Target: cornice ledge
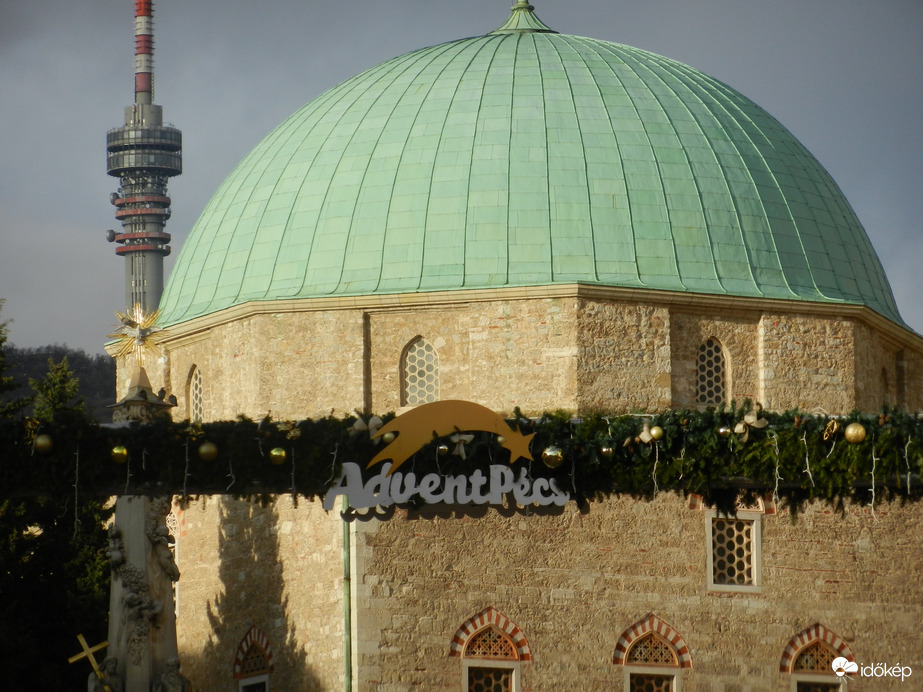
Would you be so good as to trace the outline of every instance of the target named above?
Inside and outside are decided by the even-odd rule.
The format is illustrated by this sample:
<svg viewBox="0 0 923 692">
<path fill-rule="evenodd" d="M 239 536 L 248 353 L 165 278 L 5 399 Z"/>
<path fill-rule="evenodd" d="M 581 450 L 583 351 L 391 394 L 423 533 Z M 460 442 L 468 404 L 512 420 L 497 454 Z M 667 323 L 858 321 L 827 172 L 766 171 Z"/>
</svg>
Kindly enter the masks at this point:
<svg viewBox="0 0 923 692">
<path fill-rule="evenodd" d="M 897 324 L 863 305 L 679 292 L 652 289 L 602 286 L 582 283 L 538 286 L 506 287 L 491 289 L 463 289 L 442 291 L 255 301 L 247 302 L 169 326 L 163 334 L 163 342 L 175 346 L 189 342 L 218 326 L 247 317 L 269 314 L 343 310 L 384 311 L 397 308 L 432 307 L 501 300 L 557 299 L 568 298 L 614 301 L 683 309 L 720 311 L 752 315 L 771 313 L 812 315 L 827 318 L 849 318 L 865 324 L 878 332 L 889 346 L 900 348 L 910 347 L 923 354 L 923 337 L 904 325 Z"/>
</svg>

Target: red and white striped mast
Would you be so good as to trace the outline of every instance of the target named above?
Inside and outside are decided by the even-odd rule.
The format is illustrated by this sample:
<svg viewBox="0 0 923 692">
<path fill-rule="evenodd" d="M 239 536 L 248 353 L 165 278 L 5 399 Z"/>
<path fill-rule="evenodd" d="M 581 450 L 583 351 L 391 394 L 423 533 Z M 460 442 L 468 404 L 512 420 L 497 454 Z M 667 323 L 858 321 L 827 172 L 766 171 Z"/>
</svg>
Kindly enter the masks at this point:
<svg viewBox="0 0 923 692">
<path fill-rule="evenodd" d="M 157 309 L 163 288 L 163 258 L 172 251 L 168 244 L 171 237 L 164 229 L 170 214 L 171 201 L 167 193 L 167 179 L 182 173 L 182 133 L 177 129 L 163 124 L 162 107 L 153 103 L 154 92 L 153 59 L 153 0 L 135 0 L 135 74 L 134 103 L 125 109 L 125 125 L 107 132 L 107 172 L 120 180 L 119 190 L 109 197 L 116 210 L 115 215 L 122 225 L 122 232 L 109 231 L 107 237 L 110 242 L 117 242 L 116 254 L 125 257 L 126 304 L 130 311 L 139 305 L 145 315 Z"/>
</svg>

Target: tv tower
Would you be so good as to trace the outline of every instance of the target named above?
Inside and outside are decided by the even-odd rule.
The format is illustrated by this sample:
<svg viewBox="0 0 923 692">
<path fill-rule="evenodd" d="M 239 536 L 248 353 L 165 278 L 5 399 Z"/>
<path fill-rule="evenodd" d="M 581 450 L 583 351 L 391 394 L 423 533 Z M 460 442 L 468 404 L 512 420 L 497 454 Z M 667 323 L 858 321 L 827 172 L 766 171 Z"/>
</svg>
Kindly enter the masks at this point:
<svg viewBox="0 0 923 692">
<path fill-rule="evenodd" d="M 163 288 L 163 258 L 172 251 L 168 244 L 172 237 L 163 229 L 171 214 L 167 186 L 168 179 L 182 173 L 182 134 L 180 130 L 163 124 L 162 107 L 153 103 L 153 0 L 135 0 L 135 96 L 133 104 L 125 108 L 125 125 L 107 132 L 107 173 L 119 179 L 119 190 L 110 195 L 110 201 L 116 207 L 115 216 L 122 224 L 122 232 L 108 231 L 107 240 L 119 243 L 115 254 L 125 257 L 126 304 L 130 311 L 138 304 L 146 315 L 157 309 Z"/>
</svg>

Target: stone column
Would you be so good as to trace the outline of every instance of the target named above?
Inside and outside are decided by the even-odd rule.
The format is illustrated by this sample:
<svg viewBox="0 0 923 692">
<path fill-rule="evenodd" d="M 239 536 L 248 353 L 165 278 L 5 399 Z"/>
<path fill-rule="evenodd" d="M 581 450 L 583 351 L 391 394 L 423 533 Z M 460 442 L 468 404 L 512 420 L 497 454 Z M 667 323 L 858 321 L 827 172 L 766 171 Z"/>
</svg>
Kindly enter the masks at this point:
<svg viewBox="0 0 923 692">
<path fill-rule="evenodd" d="M 165 675 L 175 677 L 178 657 L 176 635 L 173 583 L 179 579 L 179 571 L 174 561 L 171 549 L 173 540 L 167 528 L 165 519 L 171 508 L 172 496 L 157 497 L 135 496 L 121 496 L 117 498 L 114 522 L 109 531 L 110 546 L 109 554 L 112 577 L 110 596 L 108 655 L 118 659 L 118 678 L 123 682 L 123 689 L 138 692 L 162 689 L 161 682 Z M 136 420 L 145 423 L 163 413 L 171 404 L 161 401 L 152 391 L 146 374 L 141 367 L 134 377 L 127 396 L 113 407 L 113 423 Z"/>
</svg>

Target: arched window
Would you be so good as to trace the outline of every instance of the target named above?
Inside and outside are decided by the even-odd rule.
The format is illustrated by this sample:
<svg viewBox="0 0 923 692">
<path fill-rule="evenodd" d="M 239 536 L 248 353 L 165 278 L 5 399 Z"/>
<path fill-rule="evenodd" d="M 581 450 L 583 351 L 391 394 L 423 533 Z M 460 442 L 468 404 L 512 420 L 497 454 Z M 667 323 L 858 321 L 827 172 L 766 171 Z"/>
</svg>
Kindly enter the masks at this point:
<svg viewBox="0 0 923 692">
<path fill-rule="evenodd" d="M 780 672 L 791 674 L 791 692 L 840 692 L 845 689 L 846 676 L 858 669 L 848 645 L 837 635 L 818 623 L 801 632 L 790 640 L 783 653 L 780 665 Z M 839 671 L 833 667 L 835 661 L 841 665 Z"/>
<path fill-rule="evenodd" d="M 201 422 L 204 417 L 204 386 L 201 371 L 198 367 L 194 365 L 191 370 L 187 383 L 187 412 L 189 420 L 193 422 Z"/>
<path fill-rule="evenodd" d="M 727 401 L 728 387 L 728 368 L 723 346 L 717 339 L 710 338 L 699 347 L 697 358 L 696 403 L 704 405 L 718 405 Z"/>
<path fill-rule="evenodd" d="M 681 692 L 681 668 L 691 668 L 691 659 L 687 645 L 677 631 L 654 615 L 650 614 L 624 631 L 617 644 L 613 664 L 625 666 L 625 692 Z"/>
<path fill-rule="evenodd" d="M 234 666 L 234 676 L 238 681 L 238 692 L 269 692 L 269 676 L 273 669 L 272 660 L 273 656 L 271 647 L 267 638 L 260 628 L 253 625 L 239 644 Z"/>
<path fill-rule="evenodd" d="M 881 398 L 880 404 L 885 407 L 891 403 L 890 386 L 888 372 L 887 368 L 882 367 L 880 376 Z"/>
<path fill-rule="evenodd" d="M 450 656 L 462 657 L 462 689 L 468 692 L 518 692 L 521 686 L 520 666 L 523 661 L 531 661 L 531 651 L 522 631 L 504 615 L 492 607 L 488 607 L 468 620 L 457 630 L 451 645 Z"/>
<path fill-rule="evenodd" d="M 409 343 L 405 349 L 401 361 L 401 405 L 410 406 L 433 402 L 439 400 L 439 359 L 435 348 L 421 337 L 417 337 Z"/>
</svg>

